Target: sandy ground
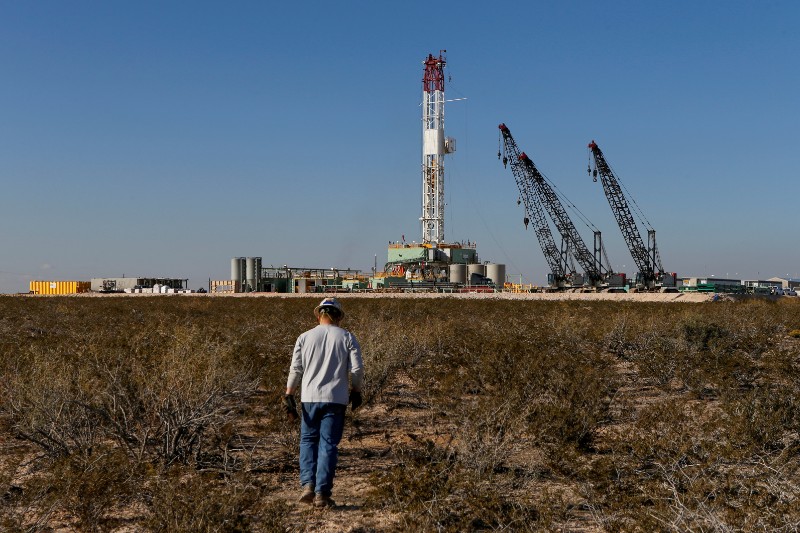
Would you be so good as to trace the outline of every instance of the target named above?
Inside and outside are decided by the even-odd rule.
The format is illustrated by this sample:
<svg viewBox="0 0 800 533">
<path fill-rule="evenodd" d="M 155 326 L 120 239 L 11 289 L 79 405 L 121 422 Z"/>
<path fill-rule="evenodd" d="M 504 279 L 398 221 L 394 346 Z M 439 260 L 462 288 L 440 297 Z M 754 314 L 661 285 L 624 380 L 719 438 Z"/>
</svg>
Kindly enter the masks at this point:
<svg viewBox="0 0 800 533">
<path fill-rule="evenodd" d="M 363 293 L 349 292 L 347 293 L 256 293 L 220 294 L 112 294 L 87 293 L 73 296 L 78 297 L 185 297 L 218 298 L 317 298 L 325 295 L 338 297 L 344 299 L 369 298 L 405 298 L 440 299 L 444 298 L 457 299 L 512 300 L 559 301 L 575 300 L 580 301 L 658 302 L 683 302 L 700 303 L 713 301 L 715 295 L 706 293 L 539 293 L 422 293 L 401 293 L 379 292 Z M 719 299 L 726 299 L 730 296 L 719 295 Z M 38 297 L 40 295 L 22 295 Z"/>
<path fill-rule="evenodd" d="M 451 293 L 337 293 L 337 297 L 349 299 L 354 298 L 433 298 L 503 300 L 565 301 L 569 300 L 590 301 L 661 302 L 708 302 L 713 300 L 713 295 L 702 293 Z M 277 297 L 282 298 L 305 297 L 316 297 L 324 295 L 315 293 L 311 294 L 249 293 L 251 294 L 219 295 L 212 295 L 212 297 Z"/>
</svg>

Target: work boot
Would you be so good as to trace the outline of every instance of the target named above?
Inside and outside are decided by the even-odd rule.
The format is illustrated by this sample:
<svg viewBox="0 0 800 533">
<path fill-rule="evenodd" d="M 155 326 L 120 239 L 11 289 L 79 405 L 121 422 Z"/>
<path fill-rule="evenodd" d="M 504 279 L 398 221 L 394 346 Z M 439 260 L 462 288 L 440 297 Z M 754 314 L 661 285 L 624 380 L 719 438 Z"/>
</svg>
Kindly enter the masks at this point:
<svg viewBox="0 0 800 533">
<path fill-rule="evenodd" d="M 316 493 L 315 498 L 314 496 L 313 504 L 315 508 L 322 508 L 335 507 L 335 503 L 330 496 L 327 496 L 320 493 Z"/>
<path fill-rule="evenodd" d="M 314 501 L 315 497 L 315 493 L 314 486 L 310 484 L 303 485 L 303 491 L 299 499 L 299 502 L 310 504 Z"/>
</svg>

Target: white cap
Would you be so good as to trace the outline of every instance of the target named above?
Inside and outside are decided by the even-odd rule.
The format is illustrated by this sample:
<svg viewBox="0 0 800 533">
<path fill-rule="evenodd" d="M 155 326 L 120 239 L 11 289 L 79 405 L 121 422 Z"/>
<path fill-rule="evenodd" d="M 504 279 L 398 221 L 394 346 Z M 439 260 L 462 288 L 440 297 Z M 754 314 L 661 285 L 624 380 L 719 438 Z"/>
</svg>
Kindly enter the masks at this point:
<svg viewBox="0 0 800 533">
<path fill-rule="evenodd" d="M 319 310 L 326 307 L 336 309 L 339 313 L 342 318 L 344 315 L 341 304 L 335 297 L 329 297 L 322 300 L 318 306 L 314 310 L 314 315 L 319 318 Z"/>
</svg>

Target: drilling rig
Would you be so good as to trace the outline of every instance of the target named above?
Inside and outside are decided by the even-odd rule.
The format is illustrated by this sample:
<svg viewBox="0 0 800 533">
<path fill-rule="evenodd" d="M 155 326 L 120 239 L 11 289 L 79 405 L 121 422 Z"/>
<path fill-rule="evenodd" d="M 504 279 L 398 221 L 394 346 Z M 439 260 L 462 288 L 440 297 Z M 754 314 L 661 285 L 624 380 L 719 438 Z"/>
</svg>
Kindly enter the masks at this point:
<svg viewBox="0 0 800 533">
<path fill-rule="evenodd" d="M 445 284 L 461 286 L 479 283 L 488 284 L 488 279 L 501 290 L 506 280 L 505 265 L 480 261 L 474 241 L 445 241 L 445 160 L 445 156 L 456 152 L 455 139 L 445 136 L 445 103 L 467 98 L 445 99 L 445 84 L 446 50 L 440 50 L 439 55 L 430 54 L 423 60 L 422 95 L 422 160 L 421 217 L 422 240 L 407 241 L 404 233 L 399 241 L 389 241 L 384 271 L 377 274 L 371 282 L 373 287 L 385 287 L 406 288 L 404 284 L 432 283 L 444 288 Z"/>
<path fill-rule="evenodd" d="M 596 183 L 599 174 L 607 199 L 633 259 L 639 271 L 636 276 L 636 290 L 651 290 L 671 291 L 676 290 L 676 273 L 665 273 L 656 242 L 656 233 L 634 201 L 640 221 L 647 229 L 648 242 L 646 246 L 640 233 L 633 215 L 620 183 L 597 144 L 593 140 L 588 146 L 590 153 L 590 163 L 587 169 Z M 593 159 L 595 168 L 590 165 Z"/>
<path fill-rule="evenodd" d="M 534 218 L 543 218 L 543 213 L 535 214 L 543 205 L 562 238 L 562 260 L 571 265 L 570 256 L 574 257 L 583 269 L 585 278 L 575 274 L 573 266 L 571 275 L 573 286 L 585 285 L 599 290 L 604 288 L 619 289 L 625 284 L 624 274 L 615 274 L 611 269 L 604 265 L 602 260 L 605 255 L 605 265 L 610 264 L 603 248 L 601 232 L 593 227 L 594 245 L 593 252 L 589 250 L 565 209 L 558 195 L 525 152 L 520 151 L 508 127 L 504 124 L 499 124 L 503 149 L 497 153 L 501 157 L 505 166 L 509 161 L 520 193 L 520 200 L 525 204 L 526 212 L 534 214 Z M 542 245 L 547 258 L 548 253 Z M 547 227 L 547 220 L 542 222 Z"/>
<path fill-rule="evenodd" d="M 444 70 L 446 63 L 445 50 L 441 50 L 437 58 L 430 54 L 424 63 L 422 114 L 423 136 L 422 167 L 422 214 L 420 218 L 422 225 L 422 243 L 434 245 L 444 242 L 444 156 L 455 151 L 455 142 L 444 135 Z"/>
</svg>

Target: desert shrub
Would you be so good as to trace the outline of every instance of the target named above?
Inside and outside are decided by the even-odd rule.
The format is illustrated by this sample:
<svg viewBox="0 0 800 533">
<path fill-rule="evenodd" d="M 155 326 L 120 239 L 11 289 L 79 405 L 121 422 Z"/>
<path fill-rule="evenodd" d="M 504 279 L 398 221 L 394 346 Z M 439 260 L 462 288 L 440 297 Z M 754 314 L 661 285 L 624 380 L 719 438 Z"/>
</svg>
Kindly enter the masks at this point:
<svg viewBox="0 0 800 533">
<path fill-rule="evenodd" d="M 723 404 L 729 416 L 731 437 L 739 442 L 741 446 L 746 447 L 756 453 L 763 451 L 774 451 L 785 447 L 786 443 L 785 437 L 797 439 L 800 428 L 800 390 L 775 385 L 756 388 L 731 398 Z"/>
<path fill-rule="evenodd" d="M 247 482 L 230 482 L 222 481 L 216 476 L 208 474 L 199 474 L 181 467 L 169 468 L 163 475 L 150 479 L 145 494 L 145 499 L 149 513 L 143 524 L 150 530 L 192 533 L 197 532 L 234 532 L 249 531 L 253 529 L 253 514 L 259 515 L 261 495 L 259 490 Z M 269 531 L 285 531 L 286 506 L 278 505 L 267 506 L 265 524 L 269 526 Z"/>
<path fill-rule="evenodd" d="M 127 339 L 109 338 L 97 333 L 44 346 L 34 345 L 22 350 L 3 379 L 3 392 L 7 400 L 5 404 L 20 435 L 35 443 L 50 455 L 88 454 L 99 440 L 112 438 L 139 460 L 156 458 L 167 463 L 205 460 L 204 446 L 211 438 L 220 433 L 231 418 L 236 400 L 253 392 L 259 379 L 256 367 L 235 353 L 236 341 L 212 336 L 196 327 L 162 324 L 154 330 L 137 330 Z"/>
<path fill-rule="evenodd" d="M 687 364 L 686 344 L 676 330 L 675 316 L 665 316 L 666 309 L 662 306 L 655 308 L 648 306 L 617 309 L 612 308 L 607 310 L 607 319 L 603 322 L 608 328 L 598 341 L 600 348 L 626 362 L 635 363 L 635 377 L 643 384 L 663 387 L 671 383 L 674 379 L 684 377 L 682 370 Z"/>
<path fill-rule="evenodd" d="M 591 444 L 594 432 L 600 424 L 607 420 L 610 397 L 618 385 L 614 375 L 601 358 L 587 358 L 577 357 L 571 360 L 562 353 L 553 353 L 547 365 L 540 368 L 534 368 L 523 390 L 527 391 L 526 400 L 529 407 L 527 419 L 529 425 L 542 442 L 558 445 L 567 444 L 577 445 L 585 448 Z"/>
<path fill-rule="evenodd" d="M 722 402 L 697 401 L 684 397 L 678 401 L 662 401 L 639 410 L 634 426 L 623 434 L 615 434 L 610 443 L 614 453 L 596 458 L 582 475 L 593 482 L 585 493 L 599 520 L 613 530 L 725 530 L 736 529 L 791 530 L 788 508 L 799 487 L 791 481 L 799 470 L 793 452 L 777 454 L 769 443 L 786 442 L 787 436 L 796 433 L 791 426 L 783 430 L 788 410 L 783 394 L 747 389 L 736 402 L 725 397 Z"/>
<path fill-rule="evenodd" d="M 500 487 L 480 482 L 471 471 L 460 465 L 453 455 L 427 441 L 424 446 L 415 448 L 400 447 L 393 449 L 398 464 L 385 472 L 373 474 L 370 479 L 371 487 L 367 502 L 369 507 L 404 511 L 397 530 L 460 532 L 465 531 L 498 530 L 530 531 L 541 530 L 540 513 L 532 502 L 514 498 Z"/>
<path fill-rule="evenodd" d="M 564 306 L 549 315 L 547 325 L 524 314 L 503 316 L 509 329 L 497 327 L 502 318 L 460 323 L 457 337 L 447 333 L 456 327 L 447 323 L 424 329 L 436 344 L 431 349 L 431 357 L 417 366 L 413 376 L 432 392 L 432 404 L 455 415 L 454 422 L 463 436 L 473 435 L 471 456 L 489 458 L 485 445 L 506 435 L 523 434 L 548 442 L 588 445 L 594 430 L 607 416 L 608 398 L 617 385 L 611 359 L 598 351 L 588 340 L 583 327 L 584 315 L 571 306 Z M 473 309 L 461 302 L 461 313 L 492 315 L 482 307 Z"/>
<path fill-rule="evenodd" d="M 514 405 L 500 398 L 483 400 L 463 404 L 452 416 L 454 425 L 452 447 L 460 464 L 471 470 L 478 479 L 485 479 L 490 474 L 502 468 L 510 455 L 526 445 L 522 437 L 527 429 L 519 413 L 515 412 Z"/>
<path fill-rule="evenodd" d="M 13 483 L 13 472 L 9 469 L 2 469 L 0 472 L 0 530 L 12 532 L 20 531 L 23 529 L 20 522 L 20 518 L 15 511 L 15 506 L 19 503 L 24 489 Z"/>
<path fill-rule="evenodd" d="M 604 350 L 621 358 L 625 356 L 631 349 L 632 332 L 635 328 L 635 318 L 629 312 L 622 312 L 614 316 L 608 318 L 604 323 L 606 326 L 602 339 L 601 346 Z"/>
<path fill-rule="evenodd" d="M 636 437 L 630 440 L 631 453 L 642 462 L 650 464 L 683 462 L 697 464 L 701 464 L 718 454 L 727 443 L 717 431 L 722 427 L 714 417 L 720 414 L 713 412 L 708 412 L 709 408 L 706 404 L 685 399 L 679 402 L 659 403 L 642 409 L 632 429 Z"/>
<path fill-rule="evenodd" d="M 631 316 L 628 312 L 612 314 L 608 333 L 603 338 L 604 348 L 621 359 L 635 363 L 636 376 L 645 383 L 661 387 L 672 386 L 676 383 L 700 397 L 717 394 L 719 390 L 730 388 L 751 388 L 761 378 L 765 355 L 775 349 L 778 331 L 786 318 L 781 316 L 782 308 L 775 306 L 761 306 L 758 301 L 751 304 L 762 312 L 754 314 L 749 304 L 732 302 L 728 305 L 703 307 L 681 305 L 657 308 L 658 314 L 640 313 Z"/>
<path fill-rule="evenodd" d="M 630 360 L 635 363 L 641 377 L 659 386 L 664 386 L 678 376 L 682 374 L 681 369 L 686 363 L 686 355 L 681 348 L 680 343 L 675 339 L 662 334 L 656 334 L 651 331 L 644 335 L 630 356 Z"/>
<path fill-rule="evenodd" d="M 392 450 L 397 463 L 385 472 L 379 472 L 371 475 L 371 482 L 374 488 L 367 501 L 373 505 L 378 505 L 402 507 L 418 506 L 432 500 L 445 498 L 452 490 L 452 474 L 456 466 L 454 457 L 428 441 L 423 448 L 397 447 Z"/>
<path fill-rule="evenodd" d="M 254 529 L 261 532 L 270 533 L 284 533 L 290 530 L 292 523 L 290 516 L 291 508 L 282 500 L 276 499 L 259 506 L 254 521 L 257 525 Z"/>
<path fill-rule="evenodd" d="M 98 447 L 91 456 L 73 454 L 44 460 L 19 484 L 4 485 L 0 501 L 0 525 L 3 531 L 48 531 L 53 528 L 51 520 L 55 519 L 61 528 L 90 532 L 111 530 L 126 522 L 120 515 L 121 510 L 129 510 L 135 496 L 139 473 L 125 453 L 112 448 Z"/>
<path fill-rule="evenodd" d="M 353 301 L 349 306 L 358 310 L 347 318 L 343 326 L 351 330 L 358 339 L 362 349 L 367 376 L 364 392 L 364 402 L 368 404 L 387 399 L 382 394 L 396 382 L 400 373 L 408 373 L 440 353 L 441 343 L 450 335 L 442 330 L 453 318 L 449 316 L 433 315 L 423 302 L 399 302 L 395 300 L 379 301 L 362 301 Z"/>
<path fill-rule="evenodd" d="M 661 409 L 655 409 L 645 415 L 635 428 L 612 445 L 619 448 L 610 456 L 598 457 L 582 475 L 587 481 L 591 480 L 590 487 L 584 485 L 584 494 L 598 521 L 610 530 L 630 531 L 681 530 L 670 525 L 676 493 L 681 497 L 690 489 L 694 489 L 693 480 L 706 479 L 701 465 L 707 464 L 709 457 L 708 443 L 695 441 L 692 437 L 691 417 L 677 416 Z"/>
<path fill-rule="evenodd" d="M 419 339 L 404 333 L 398 333 L 391 343 L 377 343 L 369 335 L 362 344 L 365 367 L 369 373 L 363 392 L 365 402 L 369 404 L 380 400 L 387 388 L 396 381 L 399 372 L 414 366 L 419 359 L 425 352 L 424 344 Z"/>
<path fill-rule="evenodd" d="M 5 412 L 9 413 L 14 429 L 20 437 L 35 443 L 46 453 L 52 457 L 65 456 L 75 453 L 88 455 L 101 437 L 101 418 L 91 407 L 94 395 L 92 379 L 85 368 L 70 364 L 74 354 L 55 348 L 46 349 L 34 346 L 25 353 L 26 357 L 13 361 L 1 378 Z"/>
<path fill-rule="evenodd" d="M 137 472 L 126 454 L 117 449 L 101 449 L 94 452 L 93 457 L 69 456 L 56 459 L 38 482 L 46 487 L 48 497 L 57 508 L 64 511 L 74 518 L 76 526 L 81 532 L 109 531 L 119 520 L 108 514 L 114 509 L 128 507 L 134 496 L 137 483 Z"/>
<path fill-rule="evenodd" d="M 234 358 L 229 344 L 208 337 L 196 329 L 174 328 L 169 344 L 159 358 L 143 358 L 130 361 L 117 360 L 115 366 L 106 373 L 111 377 L 98 409 L 109 423 L 116 439 L 134 452 L 146 449 L 168 464 L 175 461 L 204 461 L 204 445 L 211 437 L 222 432 L 234 414 L 235 400 L 254 391 L 258 378 L 254 375 L 253 366 Z"/>
<path fill-rule="evenodd" d="M 719 341 L 728 336 L 728 331 L 721 325 L 712 321 L 704 320 L 693 318 L 686 321 L 681 325 L 684 340 L 698 350 L 708 350 L 711 344 Z"/>
<path fill-rule="evenodd" d="M 14 533 L 46 531 L 54 515 L 61 511 L 55 503 L 49 486 L 35 481 L 18 485 L 14 483 L 2 496 L 2 501 L 0 505 L 0 530 L 5 532 Z"/>
</svg>

